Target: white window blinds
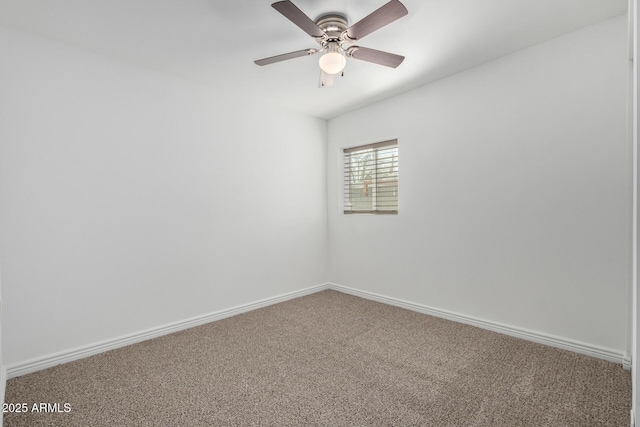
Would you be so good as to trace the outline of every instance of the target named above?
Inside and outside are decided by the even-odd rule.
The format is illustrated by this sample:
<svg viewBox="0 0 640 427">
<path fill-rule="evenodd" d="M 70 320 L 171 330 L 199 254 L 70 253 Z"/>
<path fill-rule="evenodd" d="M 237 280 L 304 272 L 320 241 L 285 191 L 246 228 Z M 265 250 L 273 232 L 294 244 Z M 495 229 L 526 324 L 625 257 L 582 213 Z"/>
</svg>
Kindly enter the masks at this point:
<svg viewBox="0 0 640 427">
<path fill-rule="evenodd" d="M 344 149 L 344 214 L 398 214 L 398 146 L 397 139 L 378 143 Z"/>
</svg>

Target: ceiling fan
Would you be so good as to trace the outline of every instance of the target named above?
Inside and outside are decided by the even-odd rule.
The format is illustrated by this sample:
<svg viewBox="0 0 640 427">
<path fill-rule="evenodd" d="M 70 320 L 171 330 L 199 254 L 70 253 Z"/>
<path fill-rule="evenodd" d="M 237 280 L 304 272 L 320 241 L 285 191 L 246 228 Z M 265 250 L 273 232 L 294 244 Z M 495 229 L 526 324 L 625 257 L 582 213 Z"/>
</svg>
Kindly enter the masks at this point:
<svg viewBox="0 0 640 427">
<path fill-rule="evenodd" d="M 311 48 L 283 54 L 254 61 L 257 65 L 262 66 L 295 58 L 313 55 L 321 52 L 325 52 L 320 58 L 319 63 L 321 70 L 319 87 L 331 86 L 336 75 L 343 73 L 347 57 L 395 68 L 403 62 L 404 56 L 354 45 L 356 41 L 408 14 L 407 8 L 398 0 L 392 0 L 348 28 L 346 16 L 335 13 L 323 15 L 314 22 L 289 0 L 274 2 L 271 6 L 308 34 L 321 46 L 319 49 Z"/>
</svg>

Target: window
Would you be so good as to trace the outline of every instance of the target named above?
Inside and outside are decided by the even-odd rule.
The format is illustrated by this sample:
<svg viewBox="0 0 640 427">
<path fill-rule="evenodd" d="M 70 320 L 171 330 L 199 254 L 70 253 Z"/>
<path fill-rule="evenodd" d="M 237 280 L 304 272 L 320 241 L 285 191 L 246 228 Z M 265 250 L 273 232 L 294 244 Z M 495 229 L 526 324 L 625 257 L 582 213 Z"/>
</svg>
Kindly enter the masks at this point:
<svg viewBox="0 0 640 427">
<path fill-rule="evenodd" d="M 397 139 L 378 143 L 344 149 L 344 214 L 398 214 L 398 146 Z"/>
</svg>

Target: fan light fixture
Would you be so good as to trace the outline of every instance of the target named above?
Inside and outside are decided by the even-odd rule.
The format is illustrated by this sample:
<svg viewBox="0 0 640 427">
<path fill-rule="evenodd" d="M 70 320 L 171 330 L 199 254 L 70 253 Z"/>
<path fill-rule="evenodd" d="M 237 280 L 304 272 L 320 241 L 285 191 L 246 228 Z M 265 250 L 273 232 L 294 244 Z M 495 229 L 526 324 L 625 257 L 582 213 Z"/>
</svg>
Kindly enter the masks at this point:
<svg viewBox="0 0 640 427">
<path fill-rule="evenodd" d="M 341 51 L 341 49 L 337 42 L 329 42 L 327 49 L 327 53 L 320 57 L 319 62 L 319 66 L 325 73 L 333 75 L 340 73 L 345 68 L 346 64 L 346 59 L 344 55 Z"/>
<path fill-rule="evenodd" d="M 319 87 L 332 86 L 335 76 L 340 74 L 344 69 L 348 58 L 368 62 L 393 68 L 397 67 L 404 61 L 404 56 L 391 53 L 354 45 L 360 39 L 408 14 L 406 7 L 398 0 L 390 0 L 385 4 L 359 21 L 349 26 L 345 15 L 338 13 L 331 13 L 319 16 L 315 21 L 311 19 L 290 0 L 283 0 L 274 2 L 271 6 L 310 36 L 316 42 L 320 45 L 320 49 L 310 48 L 265 58 L 253 61 L 258 65 L 262 66 L 296 58 L 313 55 L 322 52 L 319 63 L 321 69 Z"/>
</svg>

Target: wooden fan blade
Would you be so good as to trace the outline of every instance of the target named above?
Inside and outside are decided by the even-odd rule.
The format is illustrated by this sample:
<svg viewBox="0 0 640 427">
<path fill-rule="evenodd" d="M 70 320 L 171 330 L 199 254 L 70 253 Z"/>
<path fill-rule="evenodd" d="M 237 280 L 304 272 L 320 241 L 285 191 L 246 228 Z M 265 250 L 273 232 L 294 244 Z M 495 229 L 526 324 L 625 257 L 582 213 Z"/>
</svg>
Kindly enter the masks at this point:
<svg viewBox="0 0 640 427">
<path fill-rule="evenodd" d="M 254 63 L 260 66 L 268 65 L 274 63 L 296 58 L 304 56 L 314 55 L 318 50 L 311 48 L 311 49 L 307 49 L 288 53 L 275 56 L 254 61 Z"/>
<path fill-rule="evenodd" d="M 319 88 L 332 86 L 334 82 L 335 75 L 329 74 L 321 70 L 320 75 L 319 83 L 318 86 Z"/>
<path fill-rule="evenodd" d="M 350 27 L 346 31 L 347 37 L 353 41 L 358 40 L 375 31 L 383 27 L 408 14 L 406 7 L 399 0 L 392 0 L 387 3 Z"/>
<path fill-rule="evenodd" d="M 280 1 L 272 4 L 272 7 L 278 11 L 312 37 L 322 37 L 326 33 L 321 29 L 313 21 L 290 1 L 286 0 L 287 1 Z"/>
<path fill-rule="evenodd" d="M 351 46 L 348 50 L 349 55 L 355 59 L 369 62 L 389 67 L 396 68 L 404 61 L 404 56 L 368 48 L 356 46 Z"/>
</svg>

